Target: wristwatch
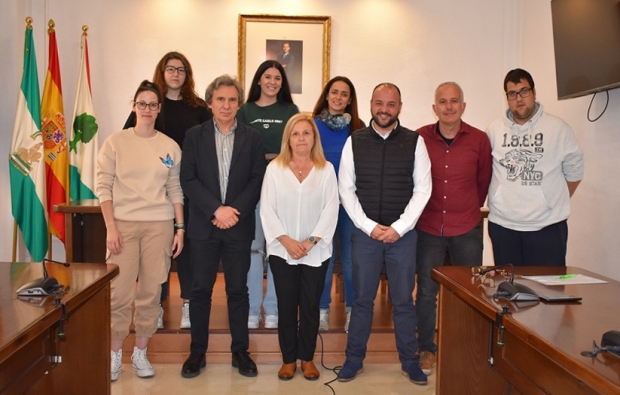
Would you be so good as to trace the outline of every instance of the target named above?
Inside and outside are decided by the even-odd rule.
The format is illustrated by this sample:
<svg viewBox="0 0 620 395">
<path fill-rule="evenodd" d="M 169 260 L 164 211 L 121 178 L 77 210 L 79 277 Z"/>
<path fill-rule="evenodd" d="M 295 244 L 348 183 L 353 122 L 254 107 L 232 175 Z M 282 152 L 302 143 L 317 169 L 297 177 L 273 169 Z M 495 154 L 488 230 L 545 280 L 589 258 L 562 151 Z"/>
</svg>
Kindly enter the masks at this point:
<svg viewBox="0 0 620 395">
<path fill-rule="evenodd" d="M 316 245 L 318 242 L 318 241 L 314 236 L 310 236 L 308 239 L 308 241 Z"/>
</svg>

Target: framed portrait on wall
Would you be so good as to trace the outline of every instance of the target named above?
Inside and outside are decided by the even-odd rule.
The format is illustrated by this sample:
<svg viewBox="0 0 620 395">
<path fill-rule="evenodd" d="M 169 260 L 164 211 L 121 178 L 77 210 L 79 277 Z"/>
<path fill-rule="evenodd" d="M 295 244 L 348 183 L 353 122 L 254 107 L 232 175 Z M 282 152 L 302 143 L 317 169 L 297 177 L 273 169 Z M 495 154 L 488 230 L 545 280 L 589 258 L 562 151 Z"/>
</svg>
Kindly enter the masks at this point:
<svg viewBox="0 0 620 395">
<path fill-rule="evenodd" d="M 266 60 L 276 60 L 283 65 L 293 96 L 294 101 L 301 111 L 311 111 L 325 84 L 329 81 L 330 67 L 330 38 L 331 18 L 327 16 L 289 16 L 267 15 L 239 15 L 238 60 L 238 77 L 246 93 L 258 66 Z"/>
</svg>

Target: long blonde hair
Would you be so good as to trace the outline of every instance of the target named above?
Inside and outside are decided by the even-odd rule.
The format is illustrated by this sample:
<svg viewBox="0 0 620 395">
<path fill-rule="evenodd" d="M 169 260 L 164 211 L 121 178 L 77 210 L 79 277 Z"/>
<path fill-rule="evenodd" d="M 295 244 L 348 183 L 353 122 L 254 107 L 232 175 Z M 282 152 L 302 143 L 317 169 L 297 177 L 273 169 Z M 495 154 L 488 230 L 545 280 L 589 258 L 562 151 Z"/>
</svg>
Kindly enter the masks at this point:
<svg viewBox="0 0 620 395">
<path fill-rule="evenodd" d="M 320 135 L 311 113 L 303 112 L 290 117 L 284 129 L 280 153 L 274 160 L 280 167 L 288 167 L 292 157 L 292 150 L 290 146 L 290 140 L 294 126 L 299 122 L 306 121 L 310 123 L 314 138 L 314 143 L 309 156 L 317 169 L 321 169 L 325 167 L 327 161 L 326 161 L 321 143 Z"/>
</svg>

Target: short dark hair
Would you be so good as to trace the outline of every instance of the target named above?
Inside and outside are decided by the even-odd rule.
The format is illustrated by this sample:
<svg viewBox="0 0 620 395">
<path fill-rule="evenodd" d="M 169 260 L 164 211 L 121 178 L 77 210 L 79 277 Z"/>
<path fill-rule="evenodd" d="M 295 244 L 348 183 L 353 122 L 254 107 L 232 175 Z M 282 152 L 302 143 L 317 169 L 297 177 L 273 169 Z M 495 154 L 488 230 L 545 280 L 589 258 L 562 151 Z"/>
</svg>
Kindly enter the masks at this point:
<svg viewBox="0 0 620 395">
<path fill-rule="evenodd" d="M 275 60 L 267 60 L 260 64 L 256 71 L 248 92 L 247 102 L 254 102 L 258 101 L 261 95 L 260 79 L 267 69 L 275 68 L 280 72 L 282 79 L 281 87 L 277 95 L 277 101 L 281 103 L 290 104 L 294 104 L 291 93 L 287 75 L 281 63 Z"/>
<path fill-rule="evenodd" d="M 205 95 L 205 101 L 209 104 L 213 103 L 212 102 L 214 91 L 218 89 L 222 86 L 232 86 L 236 88 L 238 92 L 238 102 L 240 107 L 243 103 L 243 89 L 240 84 L 238 80 L 230 76 L 225 74 L 214 79 L 209 85 L 206 90 Z"/>
<path fill-rule="evenodd" d="M 511 83 L 517 84 L 521 82 L 521 80 L 526 80 L 529 84 L 531 89 L 535 89 L 534 81 L 530 73 L 523 69 L 518 68 L 509 71 L 506 76 L 504 80 L 504 91 L 507 92 L 507 86 L 508 82 L 513 82 Z"/>
<path fill-rule="evenodd" d="M 396 84 L 384 82 L 379 84 L 373 89 L 372 93 L 374 96 L 374 92 L 378 89 L 382 87 L 388 87 L 396 89 L 399 95 L 399 102 L 402 101 L 402 97 L 400 89 L 395 85 Z"/>
</svg>

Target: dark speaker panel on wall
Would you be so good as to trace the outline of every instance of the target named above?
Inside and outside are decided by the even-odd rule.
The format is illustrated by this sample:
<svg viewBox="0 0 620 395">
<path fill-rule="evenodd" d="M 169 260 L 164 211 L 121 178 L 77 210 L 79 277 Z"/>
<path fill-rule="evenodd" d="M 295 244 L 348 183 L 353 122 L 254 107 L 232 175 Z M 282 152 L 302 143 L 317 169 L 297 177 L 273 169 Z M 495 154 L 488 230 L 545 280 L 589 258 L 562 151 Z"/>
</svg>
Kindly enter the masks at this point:
<svg viewBox="0 0 620 395">
<path fill-rule="evenodd" d="M 558 99 L 568 99 L 614 88 L 620 87 L 620 0 L 551 0 Z"/>
</svg>

